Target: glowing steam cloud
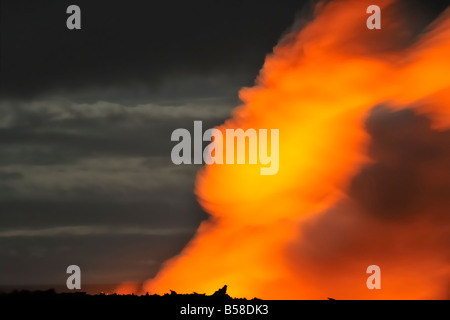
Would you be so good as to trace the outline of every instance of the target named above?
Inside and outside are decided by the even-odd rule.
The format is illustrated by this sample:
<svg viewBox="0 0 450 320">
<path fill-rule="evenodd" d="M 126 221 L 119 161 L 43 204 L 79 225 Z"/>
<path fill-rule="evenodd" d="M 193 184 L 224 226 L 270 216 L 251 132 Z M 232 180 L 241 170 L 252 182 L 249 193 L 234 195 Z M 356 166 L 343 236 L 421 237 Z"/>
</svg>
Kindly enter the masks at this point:
<svg viewBox="0 0 450 320">
<path fill-rule="evenodd" d="M 258 165 L 206 165 L 198 174 L 195 192 L 201 205 L 211 216 L 209 220 L 202 223 L 195 237 L 179 255 L 167 262 L 157 276 L 144 284 L 143 292 L 164 293 L 170 290 L 187 293 L 195 291 L 210 293 L 227 283 L 230 296 L 272 299 L 381 298 L 441 298 L 448 294 L 450 280 L 449 233 L 450 217 L 444 204 L 438 203 L 418 209 L 413 218 L 394 223 L 370 215 L 357 202 L 349 191 L 354 179 L 361 171 L 377 161 L 368 151 L 372 138 L 365 127 L 373 107 L 382 105 L 393 113 L 410 108 L 413 115 L 431 120 L 430 132 L 444 135 L 450 124 L 450 11 L 446 11 L 419 36 L 413 32 L 408 18 L 394 1 L 376 1 L 382 11 L 382 30 L 368 30 L 366 26 L 366 9 L 372 2 L 345 0 L 319 4 L 316 8 L 315 18 L 301 29 L 287 35 L 266 59 L 255 86 L 239 91 L 243 103 L 218 130 L 279 128 L 279 172 L 272 176 L 260 175 Z M 370 291 L 365 285 L 367 265 L 379 264 L 382 271 L 382 289 Z M 450 175 L 441 172 L 441 186 L 448 189 Z"/>
</svg>

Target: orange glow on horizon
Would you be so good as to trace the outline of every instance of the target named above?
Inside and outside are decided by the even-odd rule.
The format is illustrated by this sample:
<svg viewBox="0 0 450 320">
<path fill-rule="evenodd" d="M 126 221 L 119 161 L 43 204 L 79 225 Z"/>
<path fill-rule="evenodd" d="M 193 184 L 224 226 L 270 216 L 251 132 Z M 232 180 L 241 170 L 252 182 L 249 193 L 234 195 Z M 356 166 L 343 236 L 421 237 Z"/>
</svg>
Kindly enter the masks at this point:
<svg viewBox="0 0 450 320">
<path fill-rule="evenodd" d="M 135 294 L 139 293 L 140 285 L 140 284 L 132 282 L 125 282 L 118 286 L 114 291 L 114 293 L 121 295 L 128 295 Z"/>
</svg>

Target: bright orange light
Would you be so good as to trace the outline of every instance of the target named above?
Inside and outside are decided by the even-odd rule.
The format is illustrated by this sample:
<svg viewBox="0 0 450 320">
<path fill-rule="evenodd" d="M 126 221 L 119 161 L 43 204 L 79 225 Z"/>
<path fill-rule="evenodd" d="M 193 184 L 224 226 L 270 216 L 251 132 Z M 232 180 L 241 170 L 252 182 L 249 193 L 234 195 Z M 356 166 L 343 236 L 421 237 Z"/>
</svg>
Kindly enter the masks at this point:
<svg viewBox="0 0 450 320">
<path fill-rule="evenodd" d="M 352 178 L 368 160 L 366 153 L 369 138 L 363 127 L 370 109 L 379 104 L 395 108 L 417 108 L 416 112 L 430 115 L 436 129 L 447 129 L 450 124 L 450 15 L 449 10 L 412 44 L 405 44 L 410 37 L 408 19 L 389 8 L 394 1 L 382 0 L 376 2 L 382 9 L 382 30 L 366 29 L 366 9 L 373 1 L 347 0 L 333 2 L 321 6 L 316 18 L 300 31 L 289 34 L 266 60 L 255 87 L 241 89 L 240 96 L 244 104 L 235 110 L 232 118 L 218 129 L 232 128 L 280 129 L 280 165 L 278 174 L 271 176 L 260 175 L 258 165 L 208 165 L 199 172 L 195 191 L 201 205 L 212 217 L 202 224 L 195 237 L 180 255 L 168 261 L 159 274 L 144 285 L 144 291 L 161 294 L 173 290 L 180 293 L 203 292 L 210 294 L 227 283 L 229 295 L 237 297 L 276 299 L 293 299 L 326 298 L 334 294 L 336 298 L 414 298 L 435 297 L 442 286 L 438 280 L 449 276 L 448 259 L 423 253 L 428 260 L 410 261 L 407 250 L 402 257 L 379 254 L 379 263 L 384 264 L 383 284 L 389 284 L 376 293 L 365 288 L 364 256 L 348 257 L 345 261 L 326 267 L 312 258 L 315 248 L 304 248 L 305 254 L 297 261 L 289 254 L 289 246 L 303 239 L 299 232 L 302 225 L 346 198 L 346 189 Z M 416 280 L 413 287 L 409 282 L 412 276 Z M 379 226 L 380 234 L 388 231 Z M 419 224 L 412 229 L 421 232 Z"/>
</svg>

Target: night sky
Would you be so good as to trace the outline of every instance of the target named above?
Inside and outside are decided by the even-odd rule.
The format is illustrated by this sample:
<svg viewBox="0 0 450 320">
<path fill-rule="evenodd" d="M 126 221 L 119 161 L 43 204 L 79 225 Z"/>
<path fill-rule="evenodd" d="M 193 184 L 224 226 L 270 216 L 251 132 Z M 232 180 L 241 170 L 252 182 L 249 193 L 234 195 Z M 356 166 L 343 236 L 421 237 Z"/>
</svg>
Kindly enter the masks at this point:
<svg viewBox="0 0 450 320">
<path fill-rule="evenodd" d="M 124 281 L 142 281 L 154 276 L 164 261 L 177 254 L 192 237 L 201 221 L 208 217 L 198 205 L 193 192 L 197 165 L 173 165 L 169 155 L 174 144 L 170 140 L 171 132 L 178 128 L 193 129 L 193 120 L 202 120 L 208 128 L 222 123 L 239 103 L 238 92 L 241 87 L 253 85 L 266 56 L 299 18 L 307 16 L 303 10 L 311 1 L 114 1 L 1 1 L 0 102 L 0 288 L 65 286 L 67 265 L 80 265 L 83 285 L 114 285 Z M 416 23 L 419 30 L 447 5 L 449 1 L 435 1 L 433 5 L 420 9 L 421 17 Z M 81 30 L 68 30 L 66 8 L 74 3 L 81 8 Z M 383 147 L 382 127 L 391 123 L 373 121 L 370 134 L 380 136 L 376 141 Z M 394 115 L 398 121 L 416 126 L 418 119 L 409 112 Z M 356 179 L 354 185 L 364 185 L 364 175 L 371 176 L 371 168 Z M 368 201 L 355 187 L 355 197 Z"/>
</svg>

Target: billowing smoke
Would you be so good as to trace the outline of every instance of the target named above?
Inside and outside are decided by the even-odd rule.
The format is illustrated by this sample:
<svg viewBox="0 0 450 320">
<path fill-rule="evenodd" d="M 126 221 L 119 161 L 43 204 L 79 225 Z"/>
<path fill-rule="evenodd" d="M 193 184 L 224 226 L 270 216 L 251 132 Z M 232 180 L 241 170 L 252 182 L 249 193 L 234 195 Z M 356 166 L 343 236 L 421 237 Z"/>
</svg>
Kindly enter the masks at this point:
<svg viewBox="0 0 450 320">
<path fill-rule="evenodd" d="M 363 0 L 340 0 L 317 5 L 314 19 L 286 36 L 267 58 L 254 87 L 241 89 L 240 96 L 243 103 L 219 129 L 236 128 L 279 129 L 279 172 L 272 176 L 260 175 L 259 165 L 208 165 L 198 173 L 196 191 L 200 204 L 212 217 L 201 225 L 196 235 L 179 256 L 168 261 L 156 277 L 144 284 L 143 291 L 163 293 L 173 290 L 186 293 L 195 291 L 210 293 L 227 283 L 230 295 L 271 299 L 358 298 L 447 298 L 449 293 L 450 273 L 450 132 L 450 11 L 446 11 L 418 34 L 416 21 L 394 0 L 376 1 L 382 12 L 382 29 L 370 31 L 366 26 L 366 8 L 373 3 Z M 381 290 L 368 290 L 366 268 L 373 263 L 381 267 Z"/>
<path fill-rule="evenodd" d="M 366 126 L 371 138 L 368 152 L 374 162 L 365 167 L 352 179 L 347 196 L 330 208 L 303 224 L 296 240 L 292 242 L 288 250 L 290 264 L 306 292 L 300 296 L 319 298 L 326 294 L 339 298 L 379 298 L 383 299 L 398 298 L 450 298 L 450 278 L 450 169 L 450 130 L 440 131 L 432 130 L 430 121 L 424 116 L 416 115 L 411 109 L 394 112 L 384 108 L 375 108 L 370 116 Z M 368 290 L 365 286 L 366 274 L 362 271 L 371 264 L 379 265 L 382 271 L 381 290 Z"/>
</svg>

